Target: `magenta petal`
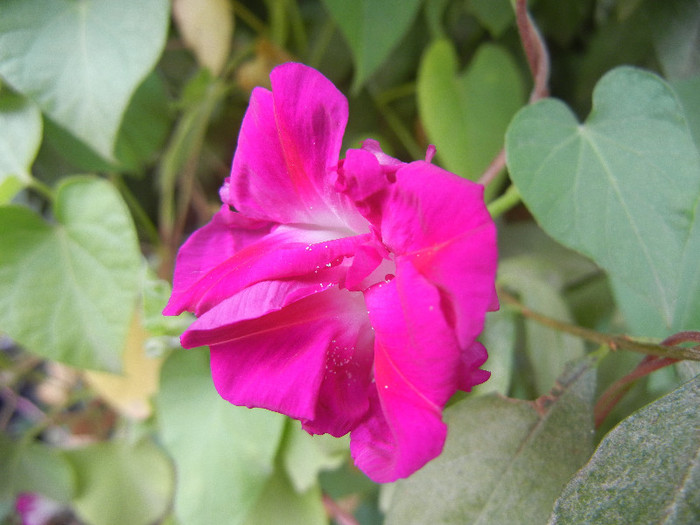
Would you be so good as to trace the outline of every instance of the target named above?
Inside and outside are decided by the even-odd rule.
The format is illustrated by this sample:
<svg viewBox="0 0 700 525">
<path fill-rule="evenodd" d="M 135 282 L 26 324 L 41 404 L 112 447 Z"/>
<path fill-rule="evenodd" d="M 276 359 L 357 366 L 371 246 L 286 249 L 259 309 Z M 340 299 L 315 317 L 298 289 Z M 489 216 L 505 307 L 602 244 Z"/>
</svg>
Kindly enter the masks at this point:
<svg viewBox="0 0 700 525">
<path fill-rule="evenodd" d="M 333 233 L 320 230 L 282 226 L 242 249 L 221 262 L 202 275 L 187 288 L 179 287 L 174 289 L 166 313 L 178 313 L 184 309 L 200 315 L 222 301 L 234 295 L 247 286 L 266 280 L 295 278 L 303 275 L 322 287 L 331 277 L 338 282 L 333 270 L 344 258 L 352 255 L 358 245 L 366 241 L 366 236 L 357 236 L 318 242 L 322 238 L 332 238 Z M 197 255 L 191 255 L 193 247 L 185 245 L 181 250 L 183 260 L 191 256 L 196 259 Z M 213 235 L 205 249 L 215 250 L 219 239 Z M 204 241 L 198 245 L 206 245 Z"/>
<path fill-rule="evenodd" d="M 482 330 L 485 312 L 494 308 L 495 290 L 494 286 L 497 263 L 496 229 L 483 201 L 483 187 L 422 161 L 417 161 L 404 166 L 396 172 L 397 180 L 384 204 L 381 226 L 383 240 L 390 250 L 411 261 L 421 274 L 440 289 L 445 296 L 445 308 L 454 308 L 453 318 L 461 346 L 469 346 Z"/>
<path fill-rule="evenodd" d="M 275 68 L 271 74 L 272 92 L 261 88 L 255 88 L 242 124 L 228 188 L 222 195 L 228 197 L 228 203 L 247 216 L 282 223 L 301 223 L 314 224 L 343 223 L 337 216 L 337 207 L 343 208 L 341 196 L 332 191 L 331 172 L 338 162 L 343 133 L 347 120 L 347 100 L 330 81 L 317 71 L 301 64 L 289 63 Z"/>
<path fill-rule="evenodd" d="M 216 327 L 221 317 L 208 326 L 206 320 L 216 309 L 211 310 L 193 325 L 186 335 L 186 344 L 210 344 L 212 376 L 219 394 L 233 404 L 265 408 L 287 414 L 302 421 L 310 429 L 317 433 L 346 434 L 367 412 L 367 392 L 371 362 L 371 338 L 362 294 L 354 294 L 334 288 L 307 297 L 261 317 L 245 320 L 232 319 L 232 324 Z"/>
<path fill-rule="evenodd" d="M 457 388 L 460 352 L 452 329 L 443 315 L 438 291 L 408 262 L 397 263 L 397 277 L 390 282 L 374 286 L 366 292 L 365 296 L 375 334 L 375 380 L 378 397 L 371 407 L 369 417 L 351 433 L 351 451 L 356 464 L 376 482 L 389 482 L 409 475 L 441 452 L 447 430 L 441 419 L 442 407 Z"/>
<path fill-rule="evenodd" d="M 234 254 L 268 234 L 272 225 L 267 222 L 248 219 L 237 213 L 231 211 L 225 204 L 213 217 L 209 223 L 193 233 L 179 249 L 176 261 L 173 282 L 173 293 L 164 311 L 164 315 L 177 315 L 186 310 L 193 311 L 195 306 L 183 295 L 212 269 L 229 258 Z"/>
</svg>

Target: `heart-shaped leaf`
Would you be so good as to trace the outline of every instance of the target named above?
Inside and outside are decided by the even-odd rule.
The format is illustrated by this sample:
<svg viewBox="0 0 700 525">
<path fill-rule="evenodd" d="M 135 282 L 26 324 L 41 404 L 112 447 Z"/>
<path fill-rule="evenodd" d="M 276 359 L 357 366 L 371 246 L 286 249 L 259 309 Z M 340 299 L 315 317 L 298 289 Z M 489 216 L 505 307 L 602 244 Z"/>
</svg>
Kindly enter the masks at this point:
<svg viewBox="0 0 700 525">
<path fill-rule="evenodd" d="M 55 224 L 48 223 L 28 208 L 11 205 L 0 208 L 0 295 L 0 310 L 2 317 L 2 330 L 34 353 L 78 367 L 120 371 L 121 356 L 133 314 L 140 283 L 141 257 L 134 226 L 126 206 L 117 191 L 107 182 L 95 178 L 76 177 L 63 181 L 58 188 L 54 208 Z"/>
<path fill-rule="evenodd" d="M 0 204 L 8 203 L 22 187 L 30 182 L 30 167 L 37 153 L 42 138 L 42 122 L 41 115 L 37 107 L 25 98 L 18 95 L 12 94 L 5 90 L 0 95 Z"/>
<path fill-rule="evenodd" d="M 73 499 L 73 506 L 84 522 L 96 525 L 146 525 L 159 522 L 166 512 L 172 496 L 175 474 L 167 457 L 158 446 L 147 440 L 143 440 L 133 445 L 124 442 L 114 441 L 97 443 L 84 448 L 64 452 L 77 474 L 77 484 L 76 493 Z"/>
<path fill-rule="evenodd" d="M 558 500 L 550 523 L 649 523 L 682 524 L 697 523 L 700 518 L 700 469 L 697 464 L 700 453 L 700 375 L 671 393 L 627 418 L 605 437 L 590 461 L 569 483 Z"/>
<path fill-rule="evenodd" d="M 469 398 L 447 409 L 444 415 L 450 429 L 443 454 L 408 479 L 397 482 L 386 521 L 386 525 L 439 523 L 447 525 L 471 523 L 490 524 L 525 524 L 544 523 L 551 512 L 554 502 L 566 483 L 588 458 L 592 449 L 592 400 L 595 387 L 595 373 L 588 364 L 580 363 L 565 374 L 550 395 L 533 402 L 509 399 L 493 395 Z"/>
<path fill-rule="evenodd" d="M 700 158 L 687 124 L 683 109 L 669 86 L 654 74 L 628 67 L 613 70 L 601 79 L 594 92 L 593 109 L 585 124 L 580 124 L 569 108 L 560 101 L 548 99 L 523 109 L 513 120 L 506 137 L 507 161 L 511 176 L 527 205 L 545 231 L 562 243 L 590 257 L 609 273 L 615 294 L 630 327 L 635 334 L 659 337 L 674 331 L 696 328 L 700 323 Z"/>
<path fill-rule="evenodd" d="M 436 145 L 438 158 L 446 169 L 472 180 L 478 178 L 503 146 L 505 131 L 512 117 L 522 105 L 524 97 L 521 77 L 514 62 L 506 51 L 491 44 L 485 44 L 480 47 L 465 72 L 459 75 L 457 56 L 452 44 L 446 40 L 438 40 L 428 48 L 420 64 L 417 89 L 419 114 L 430 141 Z"/>
<path fill-rule="evenodd" d="M 16 90 L 35 101 L 46 114 L 108 159 L 113 160 L 114 144 L 119 126 L 131 96 L 158 59 L 164 45 L 168 24 L 169 2 L 162 0 L 143 2 L 139 0 L 51 0 L 3 0 L 0 4 L 0 76 Z"/>
<path fill-rule="evenodd" d="M 195 350 L 181 351 L 172 354 L 162 368 L 161 387 L 156 404 L 163 443 L 174 460 L 178 476 L 174 505 L 175 515 L 180 523 L 224 524 L 243 524 L 258 501 L 274 471 L 274 460 L 283 434 L 285 417 L 270 411 L 234 406 L 218 396 L 211 379 L 207 353 Z"/>
<path fill-rule="evenodd" d="M 334 20 L 338 25 L 352 52 L 355 65 L 355 73 L 353 83 L 353 90 L 358 90 L 386 59 L 409 28 L 420 5 L 420 0 L 405 0 L 399 3 L 394 0 L 323 0 Z"/>
</svg>

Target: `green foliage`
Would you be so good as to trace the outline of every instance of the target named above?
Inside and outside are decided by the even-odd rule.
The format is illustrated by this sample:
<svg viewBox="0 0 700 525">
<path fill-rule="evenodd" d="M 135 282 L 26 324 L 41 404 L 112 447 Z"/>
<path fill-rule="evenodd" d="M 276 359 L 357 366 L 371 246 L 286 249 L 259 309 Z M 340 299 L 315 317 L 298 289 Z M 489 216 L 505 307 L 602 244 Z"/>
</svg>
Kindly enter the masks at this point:
<svg viewBox="0 0 700 525">
<path fill-rule="evenodd" d="M 696 377 L 688 383 L 629 417 L 608 434 L 598 447 L 591 460 L 569 483 L 556 504 L 551 523 L 604 523 L 608 524 L 645 523 L 687 524 L 695 522 L 700 512 L 700 471 L 697 460 L 700 449 L 700 414 L 697 407 L 700 402 L 700 378 Z"/>
<path fill-rule="evenodd" d="M 526 106 L 525 90 L 533 84 L 525 51 L 538 52 L 521 36 L 528 20 L 516 20 L 515 0 L 265 0 L 122 0 L 0 0 L 0 525 L 20 523 L 14 503 L 18 493 L 37 492 L 87 524 L 241 525 L 352 523 L 375 525 L 386 523 L 700 523 L 698 456 L 699 361 L 682 361 L 625 385 L 625 395 L 595 430 L 592 422 L 595 403 L 609 387 L 625 383 L 644 357 L 627 351 L 640 335 L 651 345 L 680 330 L 700 331 L 700 3 L 696 0 L 531 0 L 526 4 L 548 50 L 536 60 L 551 67 L 547 87 L 552 97 Z M 178 246 L 220 206 L 218 190 L 229 171 L 240 125 L 253 86 L 268 86 L 270 68 L 292 59 L 316 67 L 349 96 L 350 117 L 344 146 L 355 147 L 367 137 L 380 138 L 384 151 L 405 161 L 423 158 L 429 143 L 437 147 L 436 164 L 475 181 L 505 146 L 508 166 L 484 190 L 498 224 L 500 310 L 489 314 L 480 339 L 489 351 L 490 380 L 450 399 L 444 416 L 450 431 L 444 453 L 408 479 L 380 488 L 352 465 L 347 439 L 308 435 L 297 422 L 271 412 L 231 406 L 213 388 L 205 349 L 182 351 L 178 338 L 193 316 L 162 317 Z M 136 391 L 141 410 L 128 410 L 128 397 Z M 121 377 L 98 375 L 91 368 L 121 372 Z M 582 356 L 598 347 L 596 364 Z M 692 333 L 683 347 L 699 346 Z"/>
<path fill-rule="evenodd" d="M 565 374 L 550 395 L 533 402 L 511 400 L 492 395 L 465 400 L 444 412 L 450 430 L 443 454 L 407 480 L 398 482 L 387 516 L 387 525 L 436 523 L 451 524 L 477 523 L 492 524 L 521 524 L 544 523 L 551 511 L 553 503 L 568 480 L 588 458 L 592 449 L 592 403 L 596 375 L 588 363 L 580 363 Z"/>
<path fill-rule="evenodd" d="M 176 470 L 179 474 L 175 497 L 174 509 L 177 519 L 183 523 L 215 523 L 224 525 L 244 523 L 261 496 L 274 471 L 274 462 L 286 419 L 275 413 L 232 406 L 218 396 L 210 379 L 207 356 L 199 350 L 180 351 L 173 354 L 164 365 L 161 377 L 161 388 L 156 401 L 163 444 L 174 460 Z"/>
<path fill-rule="evenodd" d="M 21 188 L 29 183 L 31 179 L 30 168 L 38 150 L 42 135 L 42 122 L 40 112 L 33 103 L 20 96 L 4 91 L 0 93 L 0 205 L 5 204 L 10 201 Z"/>
<path fill-rule="evenodd" d="M 107 159 L 113 159 L 116 134 L 130 98 L 160 56 L 165 40 L 169 8 L 166 0 L 149 1 L 127 0 L 116 3 L 106 0 L 58 0 L 47 2 L 40 0 L 5 0 L 0 7 L 0 74 L 13 88 L 35 101 L 45 113 Z"/>
<path fill-rule="evenodd" d="M 148 440 L 144 440 L 133 445 L 116 441 L 99 443 L 64 453 L 76 471 L 76 492 L 73 500 L 73 504 L 79 516 L 91 525 L 120 525 L 126 523 L 137 525 L 148 525 L 165 515 L 172 494 L 173 478 L 172 467 L 168 459 L 158 447 Z M 116 500 L 120 505 L 113 505 Z"/>
<path fill-rule="evenodd" d="M 504 132 L 511 118 L 522 105 L 524 97 L 520 73 L 506 50 L 487 43 L 478 50 L 466 71 L 458 75 L 458 59 L 452 44 L 446 40 L 438 40 L 430 46 L 423 57 L 418 71 L 417 92 L 419 112 L 429 138 L 437 146 L 437 155 L 445 168 L 469 179 L 477 180 L 502 147 Z"/>
<path fill-rule="evenodd" d="M 89 177 L 77 177 L 63 180 L 57 189 L 53 213 L 56 222 L 49 223 L 30 209 L 16 205 L 0 206 L 0 230 L 4 232 L 0 239 L 0 311 L 4 311 L 2 328 L 12 337 L 39 355 L 79 367 L 118 371 L 121 367 L 121 354 L 136 303 L 141 259 L 133 224 L 125 205 L 113 186 L 105 181 Z"/>
<path fill-rule="evenodd" d="M 355 69 L 353 85 L 355 90 L 359 89 L 376 70 L 384 63 L 392 49 L 396 47 L 401 39 L 408 30 L 420 5 L 420 0 L 360 0 L 349 2 L 342 0 L 322 0 L 342 32 L 353 54 Z"/>
<path fill-rule="evenodd" d="M 544 229 L 560 242 L 582 252 L 608 271 L 619 303 L 634 333 L 649 336 L 697 327 L 700 322 L 700 292 L 697 262 L 700 258 L 700 216 L 698 212 L 700 189 L 700 156 L 691 136 L 683 110 L 671 88 L 655 75 L 631 68 L 620 68 L 606 75 L 596 87 L 591 115 L 582 125 L 563 103 L 555 100 L 545 100 L 524 109 L 515 117 L 506 136 L 508 167 L 523 199 Z"/>
</svg>

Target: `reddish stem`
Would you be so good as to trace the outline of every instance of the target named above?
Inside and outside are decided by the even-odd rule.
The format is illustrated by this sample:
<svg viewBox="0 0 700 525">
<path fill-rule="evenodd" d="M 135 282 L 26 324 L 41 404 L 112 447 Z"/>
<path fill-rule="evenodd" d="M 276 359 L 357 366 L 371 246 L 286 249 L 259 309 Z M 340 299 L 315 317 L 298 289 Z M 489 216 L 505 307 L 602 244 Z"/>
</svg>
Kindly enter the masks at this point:
<svg viewBox="0 0 700 525">
<path fill-rule="evenodd" d="M 329 517 L 339 525 L 359 525 L 354 516 L 345 510 L 334 500 L 328 494 L 323 494 L 322 499 L 324 507 Z"/>
<path fill-rule="evenodd" d="M 527 11 L 527 0 L 517 0 L 516 5 L 516 21 L 522 43 L 534 82 L 533 90 L 530 97 L 530 103 L 545 97 L 549 94 L 548 86 L 549 72 L 549 56 L 543 39 L 532 20 Z"/>
<path fill-rule="evenodd" d="M 602 423 L 621 399 L 631 388 L 635 381 L 657 370 L 672 364 L 678 361 L 677 359 L 652 355 L 647 355 L 637 366 L 634 370 L 611 385 L 600 397 L 594 409 L 594 419 L 596 428 L 599 428 Z M 678 333 L 670 336 L 661 343 L 662 346 L 674 346 L 688 342 L 700 342 L 700 332 L 692 332 L 688 331 Z"/>
</svg>

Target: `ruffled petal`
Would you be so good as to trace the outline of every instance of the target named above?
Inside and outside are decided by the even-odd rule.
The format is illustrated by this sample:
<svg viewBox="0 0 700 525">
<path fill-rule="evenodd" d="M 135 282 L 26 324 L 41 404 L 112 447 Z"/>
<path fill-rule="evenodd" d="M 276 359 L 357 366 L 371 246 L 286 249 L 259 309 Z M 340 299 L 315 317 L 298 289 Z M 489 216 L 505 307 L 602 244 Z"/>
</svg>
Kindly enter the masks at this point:
<svg viewBox="0 0 700 525">
<path fill-rule="evenodd" d="M 232 206 L 249 217 L 283 223 L 295 223 L 337 225 L 357 224 L 357 217 L 342 197 L 332 190 L 333 169 L 337 165 L 348 112 L 346 99 L 329 80 L 317 71 L 301 64 L 289 63 L 275 68 L 271 74 L 272 91 L 257 87 L 253 92 L 248 109 L 242 123 L 238 144 L 226 190 L 222 194 Z"/>
<path fill-rule="evenodd" d="M 247 286 L 266 280 L 285 279 L 303 276 L 322 287 L 328 283 L 338 283 L 343 274 L 335 269 L 345 258 L 353 255 L 357 247 L 365 242 L 368 234 L 344 238 L 334 238 L 338 233 L 324 230 L 291 226 L 280 226 L 222 261 L 211 266 L 207 272 L 198 272 L 196 280 L 192 278 L 187 281 L 189 287 L 179 286 L 175 287 L 164 313 L 168 315 L 177 314 L 185 310 L 190 311 L 199 316 L 217 304 L 232 296 Z M 216 236 L 202 237 L 191 246 L 185 244 L 179 256 L 183 261 L 202 259 L 194 250 L 201 248 L 205 251 L 215 251 L 220 238 Z M 220 261 L 220 256 L 212 261 Z"/>
<path fill-rule="evenodd" d="M 440 309 L 440 294 L 407 260 L 397 264 L 397 277 L 389 282 L 376 285 L 365 292 L 365 298 L 375 332 L 375 354 L 374 371 L 377 394 L 372 399 L 368 418 L 351 433 L 351 452 L 356 463 L 369 477 L 378 482 L 389 482 L 409 475 L 442 452 L 447 429 L 441 418 L 442 407 L 457 388 L 460 352 L 454 333 Z"/>
<path fill-rule="evenodd" d="M 382 239 L 391 251 L 409 260 L 428 281 L 437 286 L 443 296 L 442 304 L 454 324 L 462 347 L 470 346 L 482 329 L 486 310 L 498 309 L 494 300 L 497 259 L 496 229 L 483 201 L 483 187 L 423 161 L 418 161 L 406 165 L 397 171 L 396 180 L 383 204 L 381 227 Z"/>
<path fill-rule="evenodd" d="M 183 346 L 210 345 L 212 377 L 220 395 L 232 404 L 270 409 L 301 420 L 307 429 L 316 433 L 330 433 L 337 436 L 345 434 L 363 418 L 368 408 L 368 393 L 372 353 L 372 337 L 362 295 L 332 288 L 317 293 L 314 288 L 293 290 L 296 297 L 306 296 L 290 304 L 286 301 L 292 289 L 283 283 L 260 283 L 212 309 L 196 321 L 183 336 Z"/>
<path fill-rule="evenodd" d="M 208 224 L 194 232 L 180 248 L 177 255 L 173 280 L 173 293 L 164 311 L 164 315 L 177 315 L 186 310 L 194 310 L 193 305 L 179 299 L 181 294 L 185 293 L 214 268 L 228 259 L 235 253 L 256 242 L 269 233 L 272 227 L 272 223 L 247 218 L 242 215 L 232 211 L 224 204 Z"/>
</svg>

